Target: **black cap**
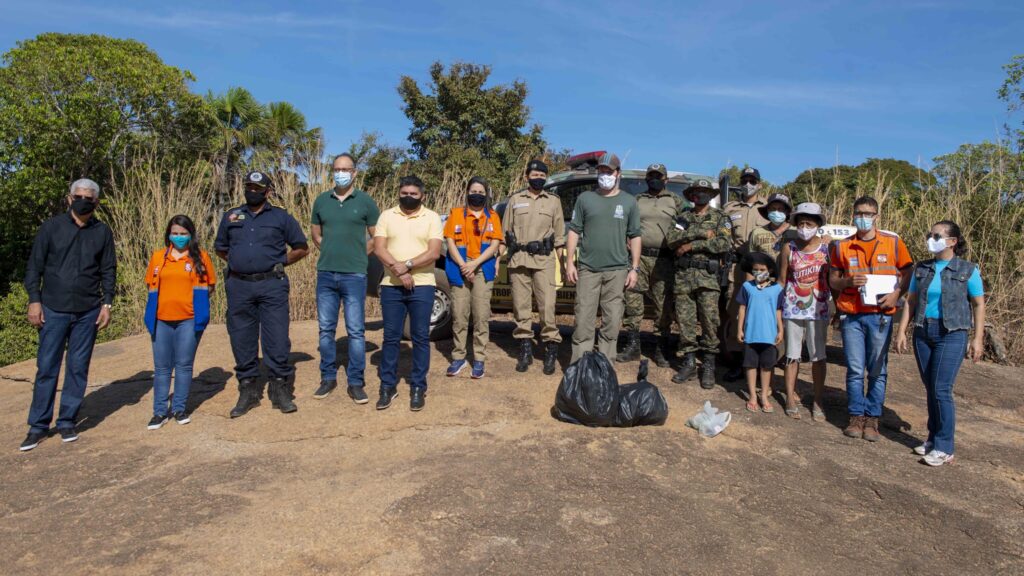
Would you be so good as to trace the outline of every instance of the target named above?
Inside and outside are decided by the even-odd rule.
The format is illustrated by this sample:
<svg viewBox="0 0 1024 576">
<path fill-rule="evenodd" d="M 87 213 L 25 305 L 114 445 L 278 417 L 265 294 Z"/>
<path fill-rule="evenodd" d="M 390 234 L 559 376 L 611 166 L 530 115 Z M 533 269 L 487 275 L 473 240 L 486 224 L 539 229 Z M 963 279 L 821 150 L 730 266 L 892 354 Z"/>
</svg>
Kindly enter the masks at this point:
<svg viewBox="0 0 1024 576">
<path fill-rule="evenodd" d="M 543 161 L 539 160 L 531 160 L 528 164 L 526 169 L 526 173 L 533 171 L 539 171 L 548 174 L 549 172 L 547 165 Z"/>
<path fill-rule="evenodd" d="M 244 185 L 253 185 L 265 188 L 270 187 L 272 183 L 268 175 L 259 171 L 252 171 L 247 173 L 244 180 Z"/>
<path fill-rule="evenodd" d="M 742 170 L 740 177 L 740 182 L 743 184 L 744 180 L 751 179 L 756 183 L 760 183 L 761 179 L 759 172 L 756 168 L 747 167 Z"/>
</svg>

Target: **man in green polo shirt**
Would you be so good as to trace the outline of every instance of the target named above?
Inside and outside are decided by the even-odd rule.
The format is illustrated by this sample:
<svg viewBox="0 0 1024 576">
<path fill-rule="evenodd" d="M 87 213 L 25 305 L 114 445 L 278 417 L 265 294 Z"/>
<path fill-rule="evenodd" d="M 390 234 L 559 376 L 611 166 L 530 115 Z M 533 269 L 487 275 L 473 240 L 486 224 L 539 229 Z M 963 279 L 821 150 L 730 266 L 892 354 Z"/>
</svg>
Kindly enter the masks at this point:
<svg viewBox="0 0 1024 576">
<path fill-rule="evenodd" d="M 355 188 L 356 166 L 353 156 L 346 153 L 335 156 L 332 167 L 334 188 L 319 195 L 313 204 L 311 237 L 320 251 L 317 267 L 317 301 L 321 381 L 314 398 L 326 398 L 337 385 L 336 343 L 335 339 L 340 307 L 343 303 L 348 349 L 347 378 L 348 394 L 358 405 L 369 402 L 364 390 L 365 350 L 364 328 L 367 281 L 368 254 L 372 249 L 372 237 L 380 212 L 374 200 L 364 192 Z"/>
<path fill-rule="evenodd" d="M 566 273 L 568 281 L 576 284 L 575 328 L 572 338 L 572 363 L 593 349 L 598 307 L 601 312 L 602 324 L 598 340 L 598 348 L 609 360 L 615 357 L 616 345 L 624 308 L 624 290 L 633 288 L 636 284 L 641 250 L 641 230 L 638 205 L 633 197 L 619 188 L 621 174 L 620 161 L 616 155 L 606 152 L 598 162 L 598 190 L 585 192 L 577 198 L 568 232 Z M 580 248 L 578 258 L 576 254 L 577 244 Z"/>
</svg>

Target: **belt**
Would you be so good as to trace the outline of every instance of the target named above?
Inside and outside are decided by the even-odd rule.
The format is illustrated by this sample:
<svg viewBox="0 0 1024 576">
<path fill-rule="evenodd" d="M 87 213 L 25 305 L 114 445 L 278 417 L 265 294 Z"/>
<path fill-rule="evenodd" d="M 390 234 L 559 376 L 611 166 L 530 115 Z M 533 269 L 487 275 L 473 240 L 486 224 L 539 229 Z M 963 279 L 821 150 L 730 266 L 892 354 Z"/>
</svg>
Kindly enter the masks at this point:
<svg viewBox="0 0 1024 576">
<path fill-rule="evenodd" d="M 272 271 L 262 273 L 248 274 L 243 274 L 232 271 L 228 274 L 232 277 L 245 281 L 260 281 L 270 279 L 281 279 L 287 276 L 283 273 Z"/>
<path fill-rule="evenodd" d="M 670 257 L 674 256 L 674 252 L 668 249 L 664 248 L 642 248 L 640 253 L 644 256 L 651 257 Z"/>
</svg>

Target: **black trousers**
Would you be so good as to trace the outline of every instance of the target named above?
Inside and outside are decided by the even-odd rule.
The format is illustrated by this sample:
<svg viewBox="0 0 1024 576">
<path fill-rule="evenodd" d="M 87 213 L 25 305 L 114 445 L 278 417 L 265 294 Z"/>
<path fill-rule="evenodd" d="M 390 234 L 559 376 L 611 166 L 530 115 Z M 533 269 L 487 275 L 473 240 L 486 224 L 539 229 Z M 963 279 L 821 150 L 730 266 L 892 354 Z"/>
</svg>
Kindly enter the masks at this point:
<svg viewBox="0 0 1024 576">
<path fill-rule="evenodd" d="M 295 368 L 288 363 L 291 346 L 289 335 L 289 282 L 287 278 L 274 278 L 257 281 L 248 281 L 229 276 L 226 282 L 228 308 L 227 313 L 227 328 L 236 365 L 235 370 L 237 379 L 259 377 L 259 347 L 262 342 L 263 361 L 270 377 L 287 378 L 293 374 Z"/>
</svg>

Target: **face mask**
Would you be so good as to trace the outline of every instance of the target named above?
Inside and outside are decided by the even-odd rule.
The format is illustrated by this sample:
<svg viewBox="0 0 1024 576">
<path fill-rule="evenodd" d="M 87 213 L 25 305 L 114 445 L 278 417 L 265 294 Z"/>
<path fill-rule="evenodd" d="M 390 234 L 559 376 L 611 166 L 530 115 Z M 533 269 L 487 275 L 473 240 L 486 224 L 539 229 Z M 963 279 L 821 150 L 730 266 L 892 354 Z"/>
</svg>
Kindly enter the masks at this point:
<svg viewBox="0 0 1024 576">
<path fill-rule="evenodd" d="M 768 220 L 774 224 L 779 225 L 787 220 L 786 214 L 780 211 L 773 211 L 768 213 Z"/>
<path fill-rule="evenodd" d="M 417 197 L 407 196 L 400 196 L 399 201 L 400 207 L 406 210 L 413 210 L 417 209 L 421 205 L 422 199 Z"/>
<path fill-rule="evenodd" d="M 71 207 L 74 213 L 80 216 L 86 216 L 92 213 L 96 207 L 96 203 L 92 202 L 92 201 L 80 198 L 74 198 L 72 202 Z"/>
<path fill-rule="evenodd" d="M 861 231 L 870 231 L 873 227 L 874 217 L 854 217 L 854 223 L 857 229 Z"/>
<path fill-rule="evenodd" d="M 339 171 L 335 171 L 333 175 L 334 182 L 337 187 L 344 189 L 348 187 L 352 183 L 353 179 L 353 175 L 349 172 Z"/>
<path fill-rule="evenodd" d="M 709 203 L 711 198 L 711 194 L 707 192 L 695 192 L 690 195 L 693 197 L 693 203 L 698 206 L 704 206 Z"/>
<path fill-rule="evenodd" d="M 486 194 L 472 193 L 467 195 L 467 203 L 469 207 L 476 208 L 481 208 L 485 205 L 486 201 Z"/>
<path fill-rule="evenodd" d="M 757 185 L 748 183 L 744 185 L 743 193 L 744 197 L 748 198 L 754 195 L 757 191 Z"/>
<path fill-rule="evenodd" d="M 763 283 L 769 279 L 769 271 L 760 271 L 754 273 L 755 280 L 759 283 Z"/>
<path fill-rule="evenodd" d="M 169 236 L 170 243 L 177 249 L 181 250 L 185 248 L 189 243 L 191 236 L 188 234 L 173 234 Z"/>
<path fill-rule="evenodd" d="M 546 178 L 533 178 L 528 180 L 529 188 L 536 191 L 541 191 L 546 183 Z"/>
<path fill-rule="evenodd" d="M 927 246 L 930 253 L 937 254 L 941 252 L 947 248 L 947 239 L 943 238 L 937 239 L 931 238 L 927 238 Z"/>
<path fill-rule="evenodd" d="M 661 191 L 665 189 L 665 184 L 662 180 L 658 179 L 649 179 L 646 181 L 649 190 L 656 193 Z"/>
<path fill-rule="evenodd" d="M 616 181 L 616 176 L 613 174 L 602 174 L 598 176 L 598 185 L 602 190 L 606 191 L 610 191 L 615 187 Z"/>
<path fill-rule="evenodd" d="M 797 232 L 799 237 L 803 240 L 807 241 L 811 239 L 818 234 L 818 228 L 798 228 Z"/>
<path fill-rule="evenodd" d="M 266 200 L 267 193 L 266 192 L 246 190 L 244 194 L 246 203 L 250 208 L 254 208 L 263 204 Z"/>
</svg>

